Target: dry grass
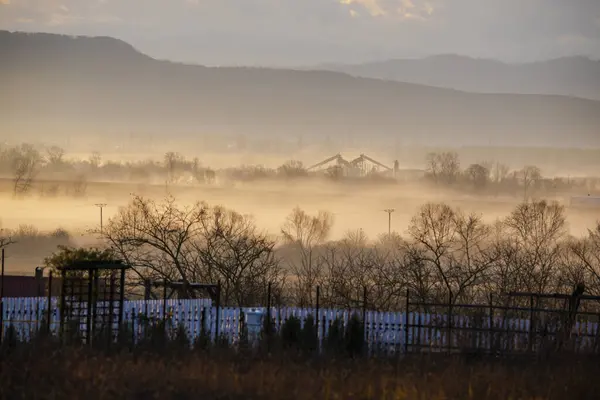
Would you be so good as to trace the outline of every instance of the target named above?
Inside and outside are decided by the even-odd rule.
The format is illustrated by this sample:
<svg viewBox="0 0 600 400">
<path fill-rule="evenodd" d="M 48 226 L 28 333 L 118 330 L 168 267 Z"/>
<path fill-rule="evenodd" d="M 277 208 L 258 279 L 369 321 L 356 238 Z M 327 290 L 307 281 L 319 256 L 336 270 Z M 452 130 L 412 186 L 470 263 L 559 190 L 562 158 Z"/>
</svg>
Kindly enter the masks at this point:
<svg viewBox="0 0 600 400">
<path fill-rule="evenodd" d="M 200 353 L 168 358 L 163 356 L 123 354 L 108 356 L 79 349 L 44 350 L 39 348 L 35 351 L 19 349 L 0 358 L 0 399 L 38 399 L 47 398 L 70 399 L 288 399 L 567 399 L 595 398 L 600 386 L 597 378 L 600 368 L 595 361 L 567 361 L 551 363 L 480 361 L 470 363 L 463 360 L 421 358 L 390 362 L 357 360 L 332 361 L 314 360 L 295 360 L 289 357 L 264 357 L 234 355 L 222 356 Z"/>
</svg>

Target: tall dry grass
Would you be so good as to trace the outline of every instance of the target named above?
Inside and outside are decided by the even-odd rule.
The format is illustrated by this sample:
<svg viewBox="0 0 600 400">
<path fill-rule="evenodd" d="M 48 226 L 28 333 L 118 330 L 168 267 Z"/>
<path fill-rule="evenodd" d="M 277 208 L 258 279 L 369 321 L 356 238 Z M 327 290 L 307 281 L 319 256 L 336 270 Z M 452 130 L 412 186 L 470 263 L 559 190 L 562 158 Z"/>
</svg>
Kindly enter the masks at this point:
<svg viewBox="0 0 600 400">
<path fill-rule="evenodd" d="M 543 399 L 596 399 L 600 389 L 600 382 L 597 378 L 600 368 L 596 360 L 558 360 L 550 362 L 481 360 L 473 361 L 451 358 L 413 357 L 400 360 L 382 360 L 348 359 L 331 360 L 299 358 L 282 355 L 261 356 L 256 354 L 209 351 L 164 354 L 123 352 L 116 354 L 101 353 L 86 349 L 67 347 L 58 348 L 33 344 L 3 352 L 0 362 L 0 398 L 7 399 L 280 399 Z"/>
</svg>

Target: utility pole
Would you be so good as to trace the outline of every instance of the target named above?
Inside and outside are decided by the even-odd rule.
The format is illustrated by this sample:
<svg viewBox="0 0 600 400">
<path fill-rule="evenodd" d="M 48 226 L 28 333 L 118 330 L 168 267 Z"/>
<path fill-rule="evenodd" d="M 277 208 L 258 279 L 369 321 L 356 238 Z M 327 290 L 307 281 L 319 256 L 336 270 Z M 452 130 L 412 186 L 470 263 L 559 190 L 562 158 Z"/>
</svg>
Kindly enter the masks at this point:
<svg viewBox="0 0 600 400">
<path fill-rule="evenodd" d="M 394 209 L 385 209 L 384 212 L 388 213 L 388 236 L 391 236 L 391 219 L 392 213 L 396 210 Z"/>
<path fill-rule="evenodd" d="M 106 207 L 107 204 L 103 203 L 97 203 L 99 204 L 95 204 L 100 210 L 100 232 L 102 235 L 103 231 L 103 208 Z"/>
</svg>

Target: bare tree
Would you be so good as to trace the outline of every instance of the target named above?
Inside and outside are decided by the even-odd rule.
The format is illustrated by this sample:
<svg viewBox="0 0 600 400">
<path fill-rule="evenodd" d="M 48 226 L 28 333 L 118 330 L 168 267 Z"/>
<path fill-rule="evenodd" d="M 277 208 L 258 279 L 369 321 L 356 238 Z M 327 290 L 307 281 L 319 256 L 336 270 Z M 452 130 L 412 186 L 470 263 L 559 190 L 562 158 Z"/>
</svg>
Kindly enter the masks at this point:
<svg viewBox="0 0 600 400">
<path fill-rule="evenodd" d="M 452 184 L 456 182 L 460 174 L 460 163 L 459 158 L 457 153 L 453 152 L 445 152 L 440 154 L 440 162 L 441 175 L 444 182 L 448 184 Z"/>
<path fill-rule="evenodd" d="M 11 236 L 9 231 L 7 235 L 6 233 L 8 232 L 1 227 L 2 225 L 0 220 L 0 249 L 2 249 L 8 246 L 9 245 L 14 243 L 14 241 Z"/>
<path fill-rule="evenodd" d="M 12 149 L 11 154 L 11 169 L 13 177 L 13 194 L 16 196 L 25 194 L 30 190 L 36 173 L 41 161 L 41 157 L 38 151 L 31 145 L 28 144 L 24 144 L 19 147 Z"/>
<path fill-rule="evenodd" d="M 102 160 L 101 155 L 99 152 L 96 151 L 91 154 L 88 161 L 93 170 L 97 170 L 98 169 L 100 165 Z"/>
<path fill-rule="evenodd" d="M 297 206 L 287 218 L 281 230 L 282 235 L 285 243 L 295 250 L 295 257 L 288 263 L 296 281 L 297 295 L 300 305 L 312 305 L 314 296 L 313 291 L 317 283 L 322 272 L 322 267 L 319 255 L 316 251 L 316 247 L 324 243 L 330 233 L 333 223 L 333 216 L 329 213 L 321 210 L 317 215 L 311 216 Z"/>
<path fill-rule="evenodd" d="M 278 262 L 274 255 L 275 242 L 268 237 L 266 233 L 258 231 L 252 218 L 220 207 L 210 209 L 209 218 L 201 219 L 200 240 L 195 241 L 195 249 L 203 267 L 201 280 L 211 282 L 221 281 L 224 304 L 234 304 L 238 306 L 246 306 L 264 304 L 268 284 L 272 283 L 277 290 L 283 283 L 283 275 Z"/>
<path fill-rule="evenodd" d="M 487 246 L 490 235 L 490 230 L 476 214 L 465 215 L 459 210 L 455 210 L 444 204 L 425 204 L 412 220 L 408 230 L 409 235 L 412 241 L 412 255 L 422 257 L 421 262 L 427 263 L 433 266 L 436 272 L 436 277 L 441 287 L 447 296 L 447 300 L 454 303 L 463 296 L 474 297 L 472 289 L 476 287 L 491 264 L 487 251 Z"/>
<path fill-rule="evenodd" d="M 432 177 L 435 182 L 440 182 L 448 184 L 455 183 L 460 174 L 460 161 L 457 153 L 453 152 L 444 152 L 442 153 L 429 153 L 426 158 L 426 172 Z"/>
<path fill-rule="evenodd" d="M 436 183 L 440 179 L 441 171 L 441 167 L 438 153 L 427 153 L 426 160 L 426 173 L 431 176 Z"/>
<path fill-rule="evenodd" d="M 523 184 L 524 192 L 524 200 L 527 201 L 531 195 L 533 191 L 538 185 L 542 178 L 541 171 L 538 167 L 534 166 L 525 166 L 519 173 L 520 178 Z"/>
<path fill-rule="evenodd" d="M 281 165 L 277 170 L 278 174 L 279 174 L 286 178 L 294 178 L 306 176 L 308 174 L 306 169 L 301 161 L 294 160 L 290 160 Z"/>
<path fill-rule="evenodd" d="M 220 207 L 210 207 L 201 201 L 186 207 L 178 207 L 173 197 L 167 197 L 161 204 L 135 196 L 131 203 L 110 220 L 104 230 L 104 235 L 113 251 L 133 267 L 133 282 L 139 284 L 147 280 L 161 280 L 191 282 L 222 283 L 224 304 L 237 305 L 256 305 L 264 300 L 268 283 L 274 283 L 277 290 L 281 285 L 283 276 L 273 253 L 275 242 L 264 233 L 258 231 L 251 218 Z M 190 297 L 195 293 L 182 293 Z"/>
<path fill-rule="evenodd" d="M 469 182 L 477 189 L 483 189 L 487 185 L 489 178 L 489 173 L 490 175 L 489 169 L 480 164 L 471 164 L 465 171 L 465 175 Z"/>
<path fill-rule="evenodd" d="M 586 276 L 590 278 L 586 283 L 586 286 L 600 296 L 600 221 L 595 228 L 596 229 L 589 230 L 587 237 L 577 240 L 574 239 L 569 242 L 569 248 L 575 259 L 578 263 L 586 272 Z"/>
<path fill-rule="evenodd" d="M 204 203 L 198 202 L 188 207 L 177 207 L 175 199 L 169 196 L 161 204 L 135 195 L 130 204 L 120 209 L 116 216 L 109 220 L 103 231 L 103 235 L 114 251 L 133 267 L 134 277 L 140 283 L 147 279 L 164 279 L 174 281 L 181 280 L 185 282 L 190 282 L 201 276 L 198 256 L 196 252 L 198 238 L 204 223 L 209 216 L 209 207 Z"/>
<path fill-rule="evenodd" d="M 522 260 L 517 249 L 512 240 L 508 235 L 503 221 L 498 220 L 492 226 L 492 237 L 490 246 L 488 250 L 491 255 L 492 261 L 490 268 L 483 283 L 484 290 L 489 293 L 506 293 L 516 291 L 522 288 L 522 274 L 523 268 L 521 264 Z"/>
<path fill-rule="evenodd" d="M 521 285 L 526 290 L 536 292 L 544 292 L 551 289 L 553 277 L 560 260 L 562 249 L 561 242 L 567 234 L 564 207 L 556 202 L 549 203 L 543 201 L 520 204 L 504 221 L 506 229 L 505 234 L 509 241 L 516 251 L 516 256 L 520 261 L 522 278 Z"/>
<path fill-rule="evenodd" d="M 396 273 L 404 273 L 404 279 L 400 281 L 411 291 L 411 295 L 420 302 L 435 301 L 444 298 L 444 293 L 440 288 L 437 270 L 433 263 L 427 261 L 427 252 L 423 247 L 417 246 L 407 241 L 402 246 L 403 251 L 395 257 L 394 262 Z"/>
<path fill-rule="evenodd" d="M 206 183 L 211 184 L 215 183 L 216 178 L 216 174 L 215 171 L 209 168 L 210 169 L 206 169 L 204 173 L 204 178 Z"/>
<path fill-rule="evenodd" d="M 372 289 L 375 284 L 375 271 L 379 265 L 375 251 L 369 246 L 368 239 L 362 230 L 348 232 L 340 241 L 328 245 L 322 257 L 325 271 L 321 280 L 321 286 L 325 288 L 324 292 L 327 303 L 331 306 L 346 308 L 358 308 L 362 304 L 363 288 Z M 371 302 L 374 302 L 372 297 Z"/>
<path fill-rule="evenodd" d="M 47 147 L 46 152 L 48 163 L 48 164 L 54 167 L 61 165 L 63 163 L 63 159 L 65 152 L 61 147 L 56 146 L 52 146 L 48 148 Z"/>
<path fill-rule="evenodd" d="M 167 184 L 171 184 L 176 182 L 180 177 L 183 172 L 182 167 L 185 163 L 185 159 L 180 153 L 172 152 L 167 152 L 164 157 L 164 166 L 166 170 L 167 176 Z"/>
</svg>

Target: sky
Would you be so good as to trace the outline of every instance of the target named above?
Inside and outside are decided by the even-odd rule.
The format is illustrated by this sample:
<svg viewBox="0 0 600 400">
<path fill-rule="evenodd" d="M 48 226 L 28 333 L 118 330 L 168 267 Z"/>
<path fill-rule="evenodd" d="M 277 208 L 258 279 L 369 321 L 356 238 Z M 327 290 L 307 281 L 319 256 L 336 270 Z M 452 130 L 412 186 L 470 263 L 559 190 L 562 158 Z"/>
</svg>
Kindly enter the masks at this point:
<svg viewBox="0 0 600 400">
<path fill-rule="evenodd" d="M 335 62 L 355 63 L 394 58 L 409 58 L 440 54 L 455 54 L 513 62 L 526 62 L 581 54 L 600 60 L 600 0 L 0 0 L 0 30 L 62 33 L 75 35 L 111 36 L 127 41 L 146 54 L 158 58 L 212 65 L 304 66 Z"/>
</svg>

